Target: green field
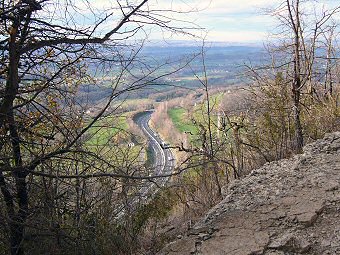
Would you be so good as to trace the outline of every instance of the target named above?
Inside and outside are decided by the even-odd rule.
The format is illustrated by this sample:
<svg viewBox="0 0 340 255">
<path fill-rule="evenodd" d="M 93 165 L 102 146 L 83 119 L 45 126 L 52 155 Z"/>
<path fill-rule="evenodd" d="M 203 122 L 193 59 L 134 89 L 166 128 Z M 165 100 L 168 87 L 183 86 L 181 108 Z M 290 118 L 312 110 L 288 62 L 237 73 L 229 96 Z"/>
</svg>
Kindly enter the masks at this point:
<svg viewBox="0 0 340 255">
<path fill-rule="evenodd" d="M 123 115 L 119 116 L 110 116 L 99 120 L 88 132 L 87 140 L 85 144 L 87 148 L 91 151 L 100 155 L 107 158 L 108 161 L 116 165 L 125 164 L 125 162 L 131 162 L 135 160 L 142 160 L 143 156 L 143 145 L 139 144 L 133 144 L 133 146 L 130 146 L 131 142 L 131 133 L 129 133 L 129 126 L 127 120 L 130 116 L 129 112 Z"/>
<path fill-rule="evenodd" d="M 190 121 L 187 117 L 186 110 L 183 108 L 173 108 L 169 110 L 168 109 L 168 114 L 175 126 L 179 131 L 183 133 L 186 132 L 192 132 L 190 133 L 195 134 L 197 133 L 197 129 Z"/>
<path fill-rule="evenodd" d="M 111 117 L 107 117 L 98 121 L 93 127 L 91 127 L 88 133 L 88 139 L 85 143 L 89 146 L 102 146 L 110 144 L 114 139 L 118 139 L 119 134 L 120 135 L 126 135 L 126 131 L 128 127 L 126 116 L 115 116 Z"/>
</svg>

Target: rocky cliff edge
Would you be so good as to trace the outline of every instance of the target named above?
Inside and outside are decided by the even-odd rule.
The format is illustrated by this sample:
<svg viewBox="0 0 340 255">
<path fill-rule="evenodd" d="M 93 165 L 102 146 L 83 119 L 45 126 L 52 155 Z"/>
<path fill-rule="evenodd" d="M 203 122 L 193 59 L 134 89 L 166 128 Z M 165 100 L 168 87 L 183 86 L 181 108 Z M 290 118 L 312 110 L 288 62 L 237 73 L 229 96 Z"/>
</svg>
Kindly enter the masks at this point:
<svg viewBox="0 0 340 255">
<path fill-rule="evenodd" d="M 280 255 L 303 254 L 329 255 L 340 254 L 340 132 L 326 135 L 324 139 L 305 146 L 304 153 L 291 158 L 269 163 L 259 169 L 252 171 L 250 175 L 241 180 L 234 181 L 224 192 L 225 196 L 222 202 L 210 210 L 206 217 L 196 224 L 192 230 L 185 236 L 166 246 L 159 254 L 164 255 L 194 254 L 199 255 L 260 255 Z"/>
</svg>

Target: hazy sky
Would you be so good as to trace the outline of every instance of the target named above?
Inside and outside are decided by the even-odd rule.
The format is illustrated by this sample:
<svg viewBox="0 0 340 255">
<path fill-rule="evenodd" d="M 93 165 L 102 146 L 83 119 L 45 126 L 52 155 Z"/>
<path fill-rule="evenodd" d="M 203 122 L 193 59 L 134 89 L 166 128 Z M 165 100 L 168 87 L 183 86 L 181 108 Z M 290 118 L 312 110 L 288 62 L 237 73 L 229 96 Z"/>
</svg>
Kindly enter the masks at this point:
<svg viewBox="0 0 340 255">
<path fill-rule="evenodd" d="M 149 0 L 148 4 L 148 8 L 152 10 L 175 10 L 182 13 L 175 12 L 166 14 L 176 20 L 176 19 L 188 22 L 192 22 L 206 29 L 204 33 L 208 32 L 207 37 L 209 41 L 242 42 L 259 42 L 265 40 L 269 32 L 273 30 L 276 26 L 276 22 L 274 18 L 265 14 L 267 9 L 273 9 L 286 0 Z M 333 8 L 340 5 L 340 0 L 308 0 L 304 7 L 312 6 L 317 6 L 316 10 L 321 11 L 325 9 Z M 169 35 L 169 33 L 162 33 L 158 31 L 146 29 L 150 39 L 189 39 L 179 35 Z M 102 10 L 112 8 L 114 3 L 118 2 L 111 0 L 88 0 L 83 2 Z M 89 10 L 88 6 L 84 5 L 81 9 L 85 12 Z M 133 2 L 138 3 L 142 0 L 128 0 L 129 3 Z M 171 25 L 183 26 L 183 22 L 175 23 Z M 336 18 L 340 23 L 340 15 L 338 12 Z M 315 10 L 315 8 L 310 8 L 310 10 Z M 185 24 L 190 27 L 190 23 Z"/>
<path fill-rule="evenodd" d="M 174 9 L 190 10 L 190 8 L 196 8 L 200 10 L 196 13 L 187 14 L 186 18 L 193 21 L 203 27 L 207 29 L 209 41 L 249 42 L 261 41 L 266 39 L 269 33 L 275 29 L 277 24 L 276 19 L 266 13 L 266 10 L 278 7 L 285 0 L 172 0 L 158 0 L 158 4 L 162 5 L 166 3 L 170 3 Z M 340 0 L 310 0 L 309 3 L 304 5 L 304 8 L 308 9 L 308 7 L 316 6 L 316 10 L 320 12 L 325 9 L 334 8 L 340 5 Z M 337 13 L 336 17 L 340 23 L 340 15 Z M 310 7 L 310 11 L 315 9 Z"/>
<path fill-rule="evenodd" d="M 191 13 L 186 16 L 186 18 L 207 29 L 209 41 L 227 41 L 240 42 L 259 41 L 265 38 L 268 31 L 274 26 L 273 18 L 265 14 L 264 8 L 276 6 L 281 1 L 275 0 L 210 0 L 212 1 L 204 0 L 199 1 L 177 0 L 172 2 L 173 8 L 183 10 L 188 9 L 189 11 L 191 6 L 200 10 L 196 13 Z"/>
</svg>

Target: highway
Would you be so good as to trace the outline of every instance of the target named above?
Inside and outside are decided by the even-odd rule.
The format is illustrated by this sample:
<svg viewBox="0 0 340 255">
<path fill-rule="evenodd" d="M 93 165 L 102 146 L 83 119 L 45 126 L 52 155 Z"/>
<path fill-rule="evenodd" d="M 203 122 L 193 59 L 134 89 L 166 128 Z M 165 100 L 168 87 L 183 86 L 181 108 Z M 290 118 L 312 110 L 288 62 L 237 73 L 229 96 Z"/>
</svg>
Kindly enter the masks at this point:
<svg viewBox="0 0 340 255">
<path fill-rule="evenodd" d="M 146 111 L 139 114 L 134 120 L 135 122 L 143 132 L 147 139 L 151 149 L 151 154 L 153 158 L 153 164 L 151 167 L 151 171 L 148 176 L 146 172 L 145 174 L 148 177 L 153 177 L 160 176 L 172 173 L 175 167 L 175 159 L 171 151 L 157 133 L 150 128 L 149 123 L 151 117 L 152 111 Z M 152 178 L 149 180 L 146 179 L 137 193 L 133 194 L 127 202 L 129 208 L 133 209 L 141 203 L 146 203 L 155 196 L 160 188 L 165 186 L 168 181 L 170 177 L 161 177 L 157 178 Z M 124 204 L 117 207 L 116 220 L 119 220 L 125 214 L 126 210 Z"/>
<path fill-rule="evenodd" d="M 156 176 L 160 175 L 171 174 L 175 167 L 175 159 L 172 153 L 171 149 L 167 148 L 167 146 L 157 133 L 150 128 L 149 123 L 151 117 L 152 111 L 146 111 L 138 116 L 135 120 L 135 122 L 143 132 L 148 140 L 151 150 L 151 154 L 153 158 L 153 162 L 152 171 L 149 176 Z M 141 198 L 149 198 L 153 196 L 156 192 L 158 188 L 157 186 L 163 186 L 168 182 L 169 177 L 155 178 L 153 182 L 147 182 L 144 187 L 141 188 L 139 192 Z"/>
</svg>

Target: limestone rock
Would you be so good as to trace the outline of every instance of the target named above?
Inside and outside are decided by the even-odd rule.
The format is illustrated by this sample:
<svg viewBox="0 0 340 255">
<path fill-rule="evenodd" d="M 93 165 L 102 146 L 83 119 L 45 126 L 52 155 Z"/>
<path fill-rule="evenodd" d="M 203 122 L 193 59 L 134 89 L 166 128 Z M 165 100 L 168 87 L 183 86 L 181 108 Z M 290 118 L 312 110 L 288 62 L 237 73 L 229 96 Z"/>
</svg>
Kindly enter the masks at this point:
<svg viewBox="0 0 340 255">
<path fill-rule="evenodd" d="M 224 198 L 222 202 L 210 210 L 208 214 L 192 228 L 190 233 L 178 240 L 166 246 L 159 254 L 176 255 L 186 254 L 215 255 L 245 255 L 249 254 L 273 255 L 308 254 L 340 254 L 340 132 L 326 135 L 325 138 L 304 147 L 304 154 L 298 155 L 292 158 L 266 164 L 261 168 L 253 171 L 244 179 L 235 181 L 223 189 Z"/>
</svg>

